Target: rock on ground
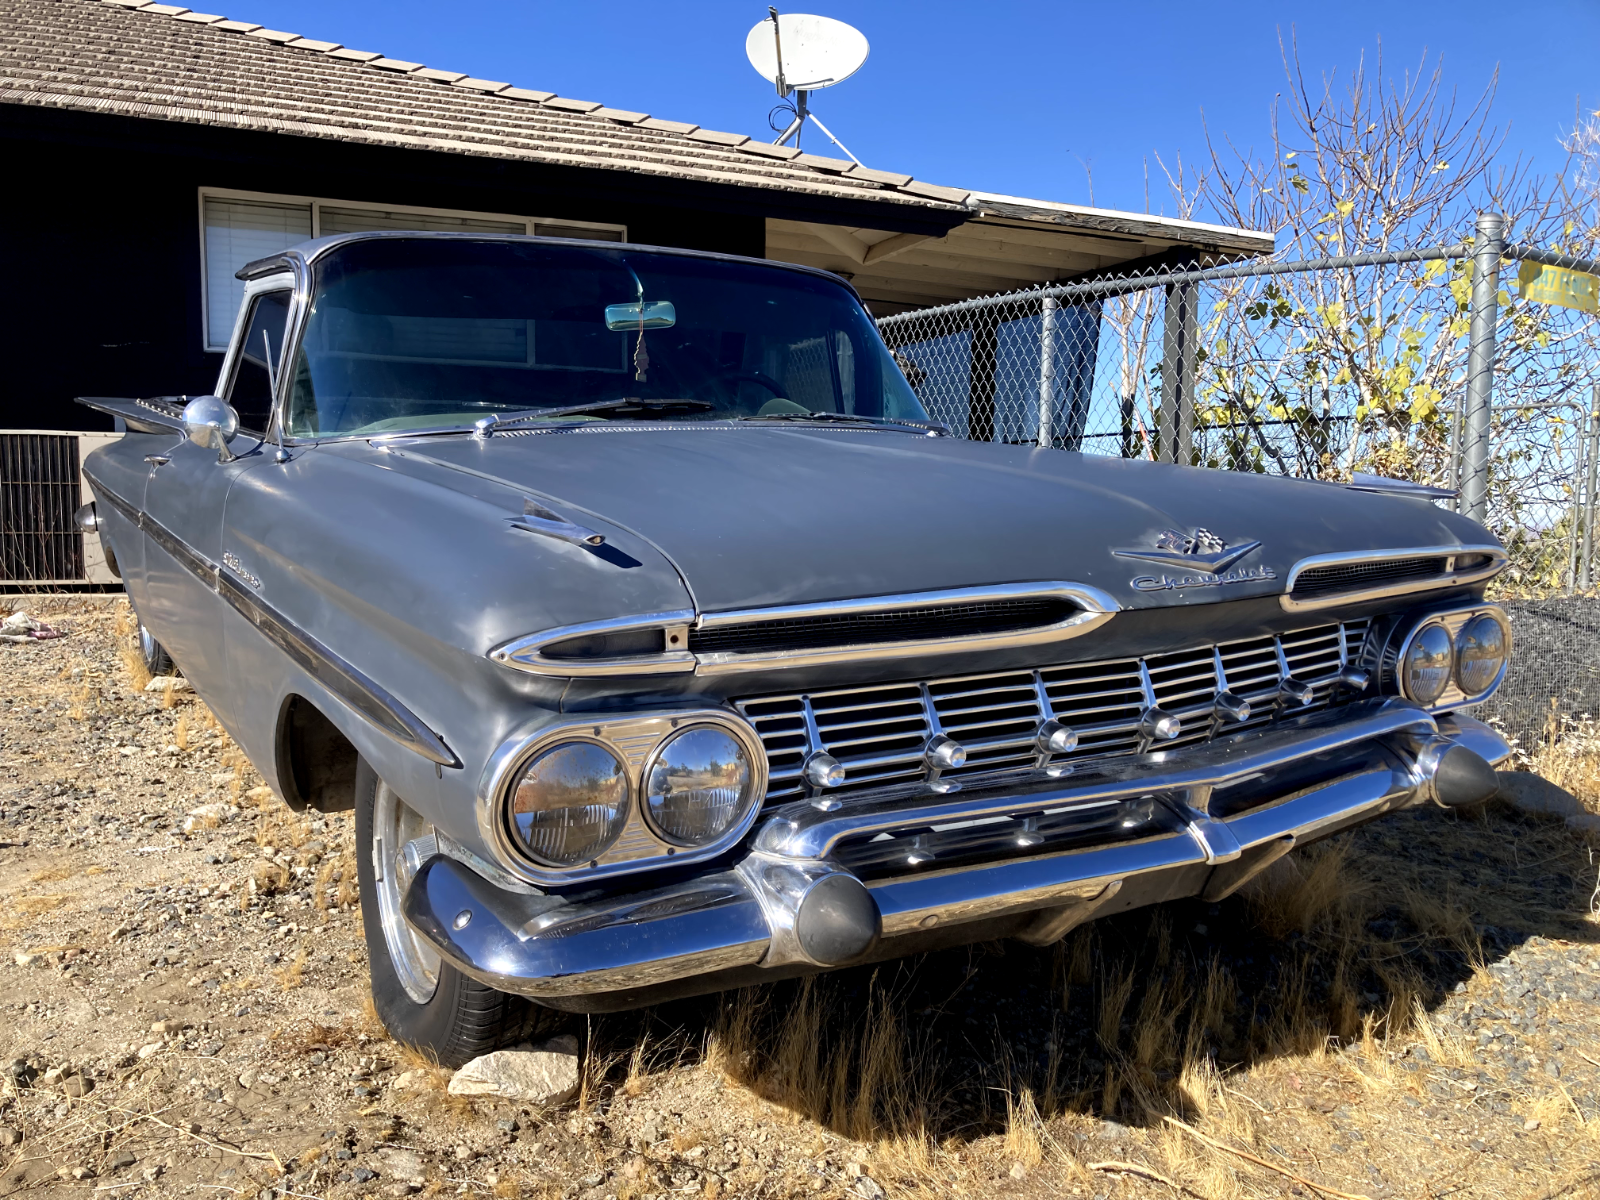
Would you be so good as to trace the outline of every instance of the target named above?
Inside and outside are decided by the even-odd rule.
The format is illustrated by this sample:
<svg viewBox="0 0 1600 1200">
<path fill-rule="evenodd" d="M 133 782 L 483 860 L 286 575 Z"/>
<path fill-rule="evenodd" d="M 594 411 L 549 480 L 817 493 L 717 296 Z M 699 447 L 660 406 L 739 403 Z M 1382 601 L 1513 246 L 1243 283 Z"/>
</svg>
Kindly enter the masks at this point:
<svg viewBox="0 0 1600 1200">
<path fill-rule="evenodd" d="M 1517 771 L 1495 772 L 1500 785 L 1499 798 L 1518 811 L 1532 815 L 1567 818 L 1585 815 L 1586 811 L 1580 801 L 1570 793 L 1536 774 Z"/>
<path fill-rule="evenodd" d="M 558 1105 L 575 1097 L 579 1089 L 579 1063 L 576 1040 L 569 1035 L 551 1041 L 536 1049 L 531 1047 L 494 1052 L 472 1060 L 456 1072 L 448 1087 L 450 1093 L 458 1095 L 491 1095 L 544 1106 Z"/>
</svg>

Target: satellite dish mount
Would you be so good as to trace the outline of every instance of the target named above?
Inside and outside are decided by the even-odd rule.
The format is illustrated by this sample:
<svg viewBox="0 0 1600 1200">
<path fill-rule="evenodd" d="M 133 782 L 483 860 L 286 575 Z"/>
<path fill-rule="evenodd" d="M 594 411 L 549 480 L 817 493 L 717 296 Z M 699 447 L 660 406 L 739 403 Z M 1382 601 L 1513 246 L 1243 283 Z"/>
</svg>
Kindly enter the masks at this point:
<svg viewBox="0 0 1600 1200">
<path fill-rule="evenodd" d="M 780 104 L 768 118 L 782 111 L 792 117 L 773 144 L 800 147 L 801 132 L 808 119 L 853 162 L 861 163 L 809 108 L 810 92 L 841 82 L 855 73 L 866 60 L 869 48 L 865 37 L 849 25 L 829 18 L 802 14 L 781 15 L 769 5 L 769 17 L 752 28 L 747 36 L 746 53 L 756 70 L 774 83 L 779 98 L 790 103 Z"/>
</svg>

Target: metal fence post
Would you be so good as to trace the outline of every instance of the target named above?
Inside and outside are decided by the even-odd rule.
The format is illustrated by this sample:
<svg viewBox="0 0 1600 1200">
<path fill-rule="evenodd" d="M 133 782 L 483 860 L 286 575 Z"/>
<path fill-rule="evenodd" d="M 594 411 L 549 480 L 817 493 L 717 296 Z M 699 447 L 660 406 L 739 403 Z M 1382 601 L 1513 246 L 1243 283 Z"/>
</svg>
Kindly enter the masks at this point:
<svg viewBox="0 0 1600 1200">
<path fill-rule="evenodd" d="M 1573 480 L 1568 546 L 1569 553 L 1566 575 L 1566 588 L 1569 595 L 1579 588 L 1578 550 L 1585 513 L 1585 481 L 1586 477 L 1585 458 L 1587 447 L 1586 439 L 1580 434 L 1577 445 L 1577 459 Z"/>
<path fill-rule="evenodd" d="M 1492 394 L 1499 282 L 1499 264 L 1504 245 L 1504 219 L 1496 213 L 1480 213 L 1476 222 L 1464 447 L 1463 496 L 1465 515 L 1479 522 L 1487 521 Z"/>
<path fill-rule="evenodd" d="M 970 328 L 971 332 L 968 436 L 972 441 L 993 442 L 995 434 L 998 313 L 983 312 L 974 315 Z"/>
<path fill-rule="evenodd" d="M 1596 456 L 1600 451 L 1600 384 L 1593 388 L 1586 468 L 1586 485 L 1582 559 L 1578 575 L 1580 588 L 1587 591 L 1591 585 L 1591 578 L 1593 547 L 1593 527 L 1596 505 L 1597 467 Z"/>
<path fill-rule="evenodd" d="M 1162 401 L 1158 431 L 1160 460 L 1187 465 L 1191 464 L 1194 423 L 1194 386 L 1198 324 L 1199 284 L 1193 281 L 1166 285 L 1163 334 Z"/>
<path fill-rule="evenodd" d="M 1042 303 L 1040 342 L 1040 375 L 1039 380 L 1037 445 L 1042 448 L 1053 446 L 1052 417 L 1054 406 L 1055 352 L 1055 336 L 1056 314 L 1060 304 L 1054 297 L 1045 297 Z"/>
</svg>

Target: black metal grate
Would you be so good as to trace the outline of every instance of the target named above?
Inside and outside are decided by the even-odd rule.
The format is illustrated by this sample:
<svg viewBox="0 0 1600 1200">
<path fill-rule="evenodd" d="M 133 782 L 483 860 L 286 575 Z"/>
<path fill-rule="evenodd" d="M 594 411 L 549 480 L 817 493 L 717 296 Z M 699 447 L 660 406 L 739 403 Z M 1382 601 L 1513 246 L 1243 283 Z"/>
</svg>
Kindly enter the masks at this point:
<svg viewBox="0 0 1600 1200">
<path fill-rule="evenodd" d="M 1291 594 L 1298 599 L 1309 599 L 1403 582 L 1439 577 L 1444 574 L 1447 558 L 1442 556 L 1428 556 L 1397 559 L 1355 564 L 1332 565 L 1307 569 L 1297 577 Z"/>
<path fill-rule="evenodd" d="M 698 653 L 747 653 L 989 635 L 1050 626 L 1070 618 L 1081 610 L 1068 601 L 1049 598 L 1023 599 L 759 622 L 735 626 L 690 631 L 689 649 Z"/>
<path fill-rule="evenodd" d="M 81 502 L 78 439 L 70 435 L 0 433 L 0 580 L 15 582 L 84 580 L 85 574 L 82 538 L 73 517 Z"/>
</svg>

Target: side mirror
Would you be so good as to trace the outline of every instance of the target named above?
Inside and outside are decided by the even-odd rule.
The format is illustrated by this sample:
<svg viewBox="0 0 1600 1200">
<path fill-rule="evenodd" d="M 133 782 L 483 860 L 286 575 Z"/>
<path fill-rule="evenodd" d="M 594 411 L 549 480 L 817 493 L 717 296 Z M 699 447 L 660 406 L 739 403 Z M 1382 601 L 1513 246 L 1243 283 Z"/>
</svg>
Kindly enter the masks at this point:
<svg viewBox="0 0 1600 1200">
<path fill-rule="evenodd" d="M 217 450 L 219 462 L 229 462 L 235 457 L 227 447 L 238 434 L 238 415 L 232 406 L 216 395 L 203 395 L 189 401 L 183 411 L 182 418 L 186 434 L 190 441 L 202 447 Z"/>
</svg>

